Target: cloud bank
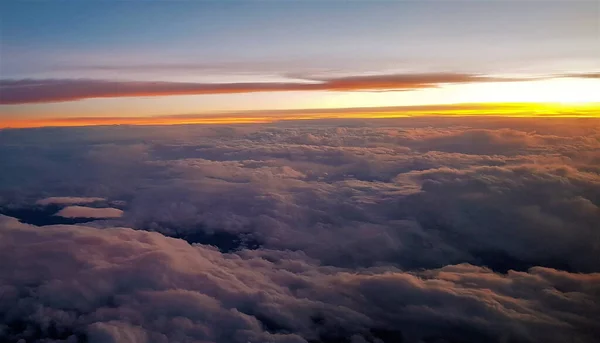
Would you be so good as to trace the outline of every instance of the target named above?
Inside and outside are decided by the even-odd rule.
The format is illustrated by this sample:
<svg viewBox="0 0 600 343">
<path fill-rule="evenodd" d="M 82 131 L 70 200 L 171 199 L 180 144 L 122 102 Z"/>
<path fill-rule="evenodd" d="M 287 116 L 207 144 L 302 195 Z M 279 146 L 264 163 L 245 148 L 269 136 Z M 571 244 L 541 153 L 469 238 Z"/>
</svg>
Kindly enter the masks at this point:
<svg viewBox="0 0 600 343">
<path fill-rule="evenodd" d="M 588 119 L 555 119 L 407 118 L 390 120 L 346 120 L 230 126 L 105 127 L 5 130 L 0 132 L 0 153 L 7 167 L 0 170 L 0 213 L 12 213 L 12 217 L 0 216 L 0 260 L 14 262 L 0 265 L 0 341 L 98 342 L 594 342 L 600 334 L 596 319 L 600 317 L 600 121 Z M 64 196 L 105 199 L 87 210 L 120 210 L 123 216 L 80 223 L 58 225 L 38 219 L 36 225 L 24 224 L 39 199 Z M 46 206 L 78 207 L 66 202 Z"/>
</svg>

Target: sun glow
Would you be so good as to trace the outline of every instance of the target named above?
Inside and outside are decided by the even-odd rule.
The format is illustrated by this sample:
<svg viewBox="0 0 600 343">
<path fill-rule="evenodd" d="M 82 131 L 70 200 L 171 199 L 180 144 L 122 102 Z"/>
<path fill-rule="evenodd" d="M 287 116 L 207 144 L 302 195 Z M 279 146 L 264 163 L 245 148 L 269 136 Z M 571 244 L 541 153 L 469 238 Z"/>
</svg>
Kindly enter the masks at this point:
<svg viewBox="0 0 600 343">
<path fill-rule="evenodd" d="M 600 102 L 600 80 L 596 79 L 576 78 L 559 78 L 557 79 L 517 82 L 497 82 L 485 84 L 473 84 L 463 86 L 459 94 L 454 94 L 454 98 L 459 102 L 500 103 L 547 103 L 570 104 L 582 104 Z"/>
<path fill-rule="evenodd" d="M 600 103 L 600 78 L 573 78 L 533 79 L 529 81 L 501 82 L 481 82 L 465 84 L 443 84 L 438 87 L 411 91 L 362 92 L 330 92 L 327 97 L 321 98 L 321 102 L 317 107 L 326 108 L 378 107 L 399 106 L 417 106 L 471 104 L 489 104 L 490 108 L 499 104 L 519 104 L 519 108 L 526 104 L 531 108 L 541 107 L 538 104 L 546 111 L 557 105 L 564 105 L 556 111 L 564 111 L 566 106 L 591 105 L 583 107 L 598 107 L 594 105 Z"/>
</svg>

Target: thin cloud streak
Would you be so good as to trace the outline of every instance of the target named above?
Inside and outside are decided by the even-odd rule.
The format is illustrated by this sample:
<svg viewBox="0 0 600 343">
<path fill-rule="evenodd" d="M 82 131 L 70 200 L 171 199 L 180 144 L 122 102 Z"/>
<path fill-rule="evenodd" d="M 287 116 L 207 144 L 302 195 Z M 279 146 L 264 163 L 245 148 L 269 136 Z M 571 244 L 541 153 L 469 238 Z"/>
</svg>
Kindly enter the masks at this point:
<svg viewBox="0 0 600 343">
<path fill-rule="evenodd" d="M 525 79 L 509 78 L 498 78 L 472 74 L 450 73 L 428 73 L 420 74 L 371 75 L 313 79 L 307 77 L 305 82 L 267 82 L 218 83 L 150 82 L 96 80 L 88 79 L 48 79 L 0 80 L 0 103 L 5 105 L 35 103 L 65 102 L 93 98 L 106 98 L 152 96 L 220 94 L 291 91 L 365 91 L 410 90 L 428 88 L 434 88 L 442 84 L 453 83 L 497 82 L 520 81 Z"/>
<path fill-rule="evenodd" d="M 25 118 L 9 120 L 0 123 L 0 128 L 25 128 L 55 126 L 85 126 L 108 125 L 143 125 L 222 124 L 253 124 L 300 120 L 357 119 L 377 119 L 411 117 L 471 117 L 475 118 L 508 117 L 535 118 L 597 118 L 600 111 L 600 103 L 581 105 L 540 104 L 520 103 L 467 103 L 461 104 L 381 107 L 314 109 L 250 111 L 227 112 L 208 114 L 192 114 L 137 117 L 130 116 L 92 117 Z"/>
</svg>

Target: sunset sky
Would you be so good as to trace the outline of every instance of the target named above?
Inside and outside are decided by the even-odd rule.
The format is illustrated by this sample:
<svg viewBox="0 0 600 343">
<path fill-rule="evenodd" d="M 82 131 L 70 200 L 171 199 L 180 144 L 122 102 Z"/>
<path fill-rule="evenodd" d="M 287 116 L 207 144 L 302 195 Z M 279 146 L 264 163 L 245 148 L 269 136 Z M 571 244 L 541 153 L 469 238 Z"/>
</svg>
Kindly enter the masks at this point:
<svg viewBox="0 0 600 343">
<path fill-rule="evenodd" d="M 523 103 L 557 103 L 563 106 L 543 113 L 572 115 L 580 110 L 573 104 L 590 106 L 600 101 L 600 4 L 596 1 L 515 2 L 511 1 L 476 2 L 472 1 L 363 1 L 284 1 L 209 2 L 205 1 L 104 1 L 91 3 L 70 1 L 6 1 L 0 5 L 1 44 L 0 57 L 0 126 L 73 125 L 95 123 L 143 123 L 151 116 L 153 123 L 181 122 L 181 115 L 196 121 L 259 121 L 265 117 L 282 119 L 314 116 L 327 116 L 328 109 L 379 108 L 388 115 L 428 114 L 417 106 L 476 103 L 488 104 L 485 113 L 499 113 L 497 103 L 520 103 L 518 115 L 526 115 L 533 107 Z M 463 107 L 452 105 L 446 109 L 449 113 Z M 584 115 L 596 115 L 587 106 Z M 354 117 L 362 115 L 350 110 Z"/>
</svg>

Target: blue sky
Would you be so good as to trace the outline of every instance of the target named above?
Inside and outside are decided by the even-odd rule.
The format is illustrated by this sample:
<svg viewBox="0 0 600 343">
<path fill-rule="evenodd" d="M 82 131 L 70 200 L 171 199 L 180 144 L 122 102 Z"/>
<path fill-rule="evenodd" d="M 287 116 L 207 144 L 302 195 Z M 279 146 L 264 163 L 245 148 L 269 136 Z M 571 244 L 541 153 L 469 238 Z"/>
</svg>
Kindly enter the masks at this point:
<svg viewBox="0 0 600 343">
<path fill-rule="evenodd" d="M 17 1 L 4 4 L 2 14 L 2 77 L 35 77 L 39 73 L 47 73 L 53 76 L 69 75 L 65 69 L 78 67 L 188 65 L 228 68 L 228 63 L 244 71 L 262 71 L 273 69 L 287 69 L 291 72 L 313 67 L 333 68 L 338 65 L 351 69 L 377 69 L 383 61 L 383 67 L 416 70 L 440 66 L 456 69 L 476 69 L 501 73 L 512 64 L 535 62 L 546 64 L 549 72 L 560 71 L 560 61 L 566 69 L 572 61 L 594 60 L 598 55 L 598 2 L 560 1 L 497 1 L 485 3 L 470 1 L 425 2 L 409 1 L 324 1 L 243 1 L 175 1 L 109 1 L 87 2 L 63 1 L 50 2 Z"/>
</svg>

